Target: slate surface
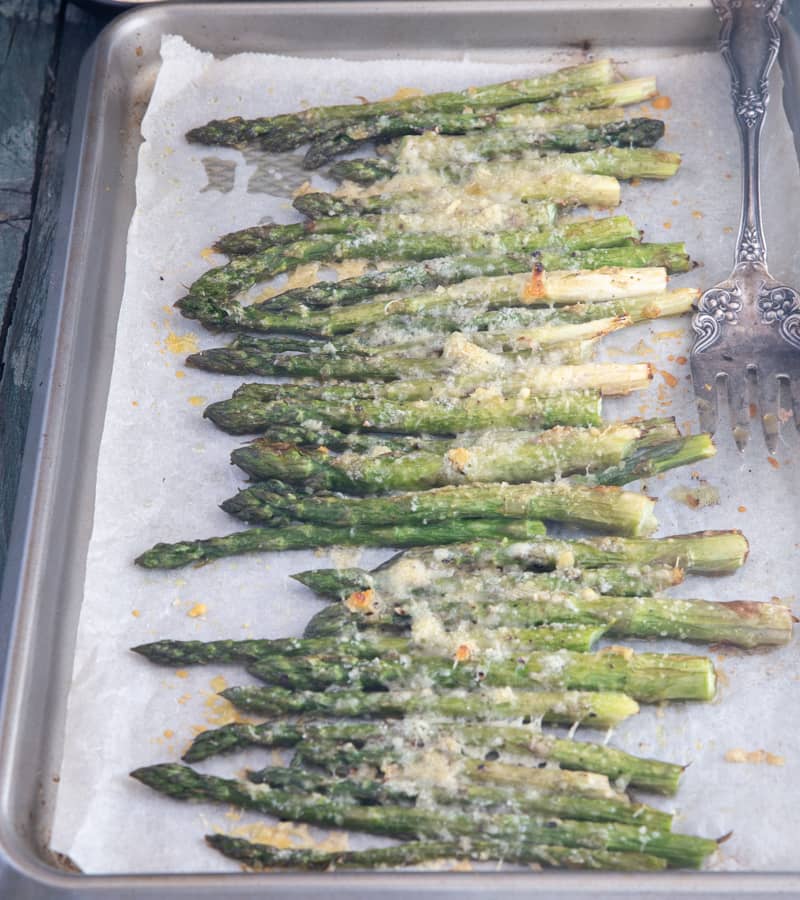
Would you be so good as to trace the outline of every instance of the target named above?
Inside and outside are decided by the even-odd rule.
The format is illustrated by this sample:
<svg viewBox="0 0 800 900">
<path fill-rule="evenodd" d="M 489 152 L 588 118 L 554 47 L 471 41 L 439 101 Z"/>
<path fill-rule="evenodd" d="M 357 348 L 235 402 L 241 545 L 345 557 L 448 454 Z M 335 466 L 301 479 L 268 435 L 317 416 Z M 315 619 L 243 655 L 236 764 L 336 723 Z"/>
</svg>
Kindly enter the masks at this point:
<svg viewBox="0 0 800 900">
<path fill-rule="evenodd" d="M 110 17 L 108 12 L 85 10 L 59 0 L 0 0 L 0 582 L 3 572 L 15 501 L 39 350 L 42 307 L 52 273 L 50 269 L 54 233 L 64 178 L 64 157 L 70 129 L 78 70 L 84 52 Z M 55 896 L 50 892 L 21 879 L 0 861 L 0 899 L 29 900 Z M 0 608 L 0 677 L 3 671 L 12 610 Z"/>
</svg>

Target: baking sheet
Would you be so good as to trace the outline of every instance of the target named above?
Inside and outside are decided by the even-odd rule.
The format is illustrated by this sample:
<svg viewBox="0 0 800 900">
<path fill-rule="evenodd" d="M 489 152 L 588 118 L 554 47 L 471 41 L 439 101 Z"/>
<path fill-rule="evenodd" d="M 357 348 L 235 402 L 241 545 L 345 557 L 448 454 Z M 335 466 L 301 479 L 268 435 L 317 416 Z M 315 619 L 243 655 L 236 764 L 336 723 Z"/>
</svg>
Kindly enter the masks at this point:
<svg viewBox="0 0 800 900">
<path fill-rule="evenodd" d="M 405 86 L 433 90 L 507 78 L 576 61 L 576 53 L 534 53 L 519 66 L 470 62 L 293 60 L 249 54 L 219 62 L 172 37 L 163 44 L 164 61 L 143 127 L 135 215 L 130 229 L 126 281 L 99 471 L 97 501 L 52 843 L 87 872 L 220 871 L 237 868 L 202 846 L 202 834 L 215 828 L 242 830 L 262 819 L 209 807 L 172 804 L 131 781 L 126 773 L 135 766 L 178 758 L 196 730 L 227 722 L 231 710 L 215 696 L 222 684 L 246 681 L 236 668 L 173 670 L 154 667 L 126 651 L 133 644 L 164 637 L 209 639 L 297 634 L 320 603 L 287 576 L 297 570 L 331 563 L 327 555 L 296 553 L 224 560 L 201 569 L 148 573 L 131 565 L 133 557 L 154 542 L 232 531 L 236 524 L 213 505 L 233 493 L 241 482 L 226 460 L 237 439 L 220 433 L 199 417 L 205 402 L 227 396 L 237 381 L 181 368 L 184 353 L 221 342 L 172 312 L 172 304 L 190 282 L 216 260 L 206 250 L 216 235 L 263 220 L 292 221 L 289 196 L 299 177 L 293 160 L 249 160 L 236 151 L 189 147 L 181 138 L 186 129 L 213 116 L 271 114 L 307 104 L 347 102 L 357 95 L 386 96 Z M 624 748 L 691 763 L 675 805 L 687 830 L 716 835 L 735 830 L 716 866 L 783 870 L 794 866 L 792 835 L 797 824 L 791 739 L 796 730 L 791 692 L 797 683 L 793 649 L 764 656 L 728 657 L 720 662 L 726 680 L 714 705 L 647 710 L 612 738 Z M 710 285 L 728 271 L 738 217 L 737 140 L 728 108 L 727 73 L 714 53 L 630 63 L 620 66 L 627 76 L 657 73 L 662 92 L 672 98 L 665 146 L 685 153 L 683 172 L 673 183 L 624 188 L 623 208 L 645 229 L 648 240 L 684 239 L 704 267 L 674 283 Z M 746 530 L 754 546 L 745 571 L 723 581 L 693 579 L 681 592 L 718 599 L 785 597 L 792 592 L 796 537 L 791 499 L 795 490 L 791 441 L 777 453 L 778 469 L 767 463 L 764 447 L 755 440 L 744 459 L 726 451 L 701 469 L 724 498 L 718 507 L 694 512 L 668 498 L 674 485 L 689 485 L 689 472 L 674 473 L 647 486 L 660 497 L 661 533 L 738 525 Z M 679 380 L 673 389 L 665 381 L 644 398 L 607 405 L 607 416 L 667 411 L 683 423 L 695 421 L 689 395 L 685 330 L 672 322 L 616 336 L 607 353 L 650 359 Z M 797 170 L 788 129 L 778 102 L 773 102 L 767 128 L 765 200 L 773 210 L 797 209 Z M 766 227 L 774 270 L 800 284 L 792 264 L 792 230 Z M 765 749 L 786 759 L 783 767 L 727 763 L 723 753 L 731 748 Z M 265 758 L 265 750 L 205 764 L 204 770 L 228 775 Z M 369 567 L 387 554 L 373 550 L 359 555 Z"/>
</svg>

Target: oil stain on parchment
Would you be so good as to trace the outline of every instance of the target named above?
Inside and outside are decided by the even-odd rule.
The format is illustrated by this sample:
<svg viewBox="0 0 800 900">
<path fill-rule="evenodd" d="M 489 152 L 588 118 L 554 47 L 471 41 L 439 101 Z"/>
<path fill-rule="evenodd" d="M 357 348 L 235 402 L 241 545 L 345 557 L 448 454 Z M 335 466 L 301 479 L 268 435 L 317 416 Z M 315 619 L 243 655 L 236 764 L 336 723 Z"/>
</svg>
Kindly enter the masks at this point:
<svg viewBox="0 0 800 900">
<path fill-rule="evenodd" d="M 308 180 L 309 172 L 302 167 L 303 155 L 294 153 L 272 153 L 253 147 L 246 147 L 241 150 L 247 163 L 255 166 L 255 170 L 248 180 L 247 192 L 252 193 L 263 193 L 280 196 L 284 196 L 290 194 Z"/>
<path fill-rule="evenodd" d="M 227 193 L 233 190 L 235 179 L 236 161 L 224 160 L 218 157 L 211 156 L 202 158 L 202 163 L 206 173 L 207 183 L 200 192 L 215 190 L 223 193 Z"/>
</svg>

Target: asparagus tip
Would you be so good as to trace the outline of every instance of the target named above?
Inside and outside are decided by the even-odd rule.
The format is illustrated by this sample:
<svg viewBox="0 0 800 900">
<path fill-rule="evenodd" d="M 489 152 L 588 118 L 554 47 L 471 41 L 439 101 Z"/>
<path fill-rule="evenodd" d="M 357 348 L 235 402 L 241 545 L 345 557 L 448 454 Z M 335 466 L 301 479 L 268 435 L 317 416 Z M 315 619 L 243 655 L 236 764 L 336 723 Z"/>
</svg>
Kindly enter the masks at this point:
<svg viewBox="0 0 800 900">
<path fill-rule="evenodd" d="M 331 568 L 325 569 L 309 570 L 293 574 L 290 577 L 322 596 L 338 599 L 355 591 L 362 590 L 370 586 L 372 580 L 369 572 L 358 568 L 341 569 Z"/>
</svg>

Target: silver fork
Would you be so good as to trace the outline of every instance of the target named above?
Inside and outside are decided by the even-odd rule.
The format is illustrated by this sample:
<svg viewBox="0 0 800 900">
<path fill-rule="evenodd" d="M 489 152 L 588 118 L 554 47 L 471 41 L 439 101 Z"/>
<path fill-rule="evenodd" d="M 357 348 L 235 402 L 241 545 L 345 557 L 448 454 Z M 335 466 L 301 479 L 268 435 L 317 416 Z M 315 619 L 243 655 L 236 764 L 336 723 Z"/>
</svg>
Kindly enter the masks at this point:
<svg viewBox="0 0 800 900">
<path fill-rule="evenodd" d="M 743 203 L 733 271 L 729 278 L 703 293 L 691 323 L 696 336 L 691 353 L 691 370 L 702 430 L 714 432 L 717 426 L 720 384 L 724 378 L 736 445 L 742 450 L 750 437 L 751 402 L 756 396 L 768 450 L 774 453 L 779 439 L 782 399 L 781 383 L 787 383 L 796 424 L 800 427 L 800 297 L 794 289 L 773 279 L 767 270 L 765 242 L 762 227 L 759 188 L 759 143 L 768 101 L 768 78 L 781 42 L 777 20 L 783 0 L 711 0 L 722 22 L 719 47 L 731 73 L 733 105 L 741 140 L 743 179 Z"/>
</svg>

